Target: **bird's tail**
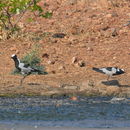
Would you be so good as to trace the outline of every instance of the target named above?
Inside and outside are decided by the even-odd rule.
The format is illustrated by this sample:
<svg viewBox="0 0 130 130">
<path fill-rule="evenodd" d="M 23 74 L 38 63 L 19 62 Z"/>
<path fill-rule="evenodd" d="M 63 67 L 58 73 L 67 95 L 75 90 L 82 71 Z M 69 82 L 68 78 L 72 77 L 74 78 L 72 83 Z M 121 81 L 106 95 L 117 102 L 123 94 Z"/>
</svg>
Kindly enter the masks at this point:
<svg viewBox="0 0 130 130">
<path fill-rule="evenodd" d="M 97 72 L 101 72 L 99 68 L 97 68 L 93 67 L 92 69 Z"/>
<path fill-rule="evenodd" d="M 44 75 L 48 73 L 42 70 L 38 69 L 34 68 L 36 69 L 33 68 L 33 72 L 35 72 L 40 75 L 42 75 L 43 74 Z"/>
</svg>

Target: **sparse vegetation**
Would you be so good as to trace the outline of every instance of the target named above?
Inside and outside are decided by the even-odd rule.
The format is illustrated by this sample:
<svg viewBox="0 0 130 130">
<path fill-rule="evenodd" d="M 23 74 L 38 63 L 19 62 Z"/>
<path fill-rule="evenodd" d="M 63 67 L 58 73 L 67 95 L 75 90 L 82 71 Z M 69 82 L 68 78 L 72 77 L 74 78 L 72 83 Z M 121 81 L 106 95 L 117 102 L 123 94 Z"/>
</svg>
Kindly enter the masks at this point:
<svg viewBox="0 0 130 130">
<path fill-rule="evenodd" d="M 11 35 L 19 31 L 20 30 L 20 26 L 19 28 L 18 24 L 25 14 L 29 11 L 34 14 L 35 17 L 41 17 L 50 18 L 52 15 L 52 13 L 48 12 L 44 12 L 42 8 L 38 4 L 40 0 L 3 0 L 5 1 L 1 0 L 0 1 L 0 29 L 1 33 L 0 35 L 0 39 L 3 39 L 3 37 L 7 39 L 8 39 L 12 36 Z M 32 21 L 32 18 L 27 18 L 31 20 L 29 21 Z"/>
</svg>

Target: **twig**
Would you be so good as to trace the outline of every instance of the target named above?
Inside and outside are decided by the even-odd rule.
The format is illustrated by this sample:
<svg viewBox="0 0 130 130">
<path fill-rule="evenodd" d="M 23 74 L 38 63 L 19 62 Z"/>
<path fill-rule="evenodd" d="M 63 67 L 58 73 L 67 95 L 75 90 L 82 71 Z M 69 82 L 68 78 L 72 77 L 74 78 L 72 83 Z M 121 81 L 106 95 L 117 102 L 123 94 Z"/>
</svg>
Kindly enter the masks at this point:
<svg viewBox="0 0 130 130">
<path fill-rule="evenodd" d="M 16 26 L 18 22 L 19 22 L 26 12 L 29 7 L 34 3 L 34 1 L 31 2 L 27 5 L 29 6 L 25 8 L 27 9 L 23 10 L 23 11 L 21 15 L 17 20 L 14 25 L 15 26 Z"/>
<path fill-rule="evenodd" d="M 12 29 L 14 27 L 11 21 L 11 16 L 8 10 L 9 10 L 9 7 L 6 8 L 8 9 L 4 8 L 3 8 L 8 18 L 8 22 Z"/>
<path fill-rule="evenodd" d="M 6 26 L 8 25 L 6 25 L 4 20 L 2 18 L 1 21 L 3 24 L 5 29 L 9 28 Z"/>
</svg>

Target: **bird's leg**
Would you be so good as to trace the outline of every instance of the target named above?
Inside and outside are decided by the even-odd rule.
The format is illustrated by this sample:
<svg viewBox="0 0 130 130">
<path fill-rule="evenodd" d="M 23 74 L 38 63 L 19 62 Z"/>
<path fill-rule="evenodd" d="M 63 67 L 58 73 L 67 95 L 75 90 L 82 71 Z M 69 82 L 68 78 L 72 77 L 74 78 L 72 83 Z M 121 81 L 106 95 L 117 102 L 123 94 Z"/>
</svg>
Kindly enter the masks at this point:
<svg viewBox="0 0 130 130">
<path fill-rule="evenodd" d="M 113 75 L 108 75 L 107 81 L 109 81 L 109 80 L 112 76 Z"/>
<path fill-rule="evenodd" d="M 24 75 L 20 82 L 20 86 L 22 86 L 23 82 L 23 80 L 29 75 Z"/>
<path fill-rule="evenodd" d="M 110 75 L 108 75 L 107 80 L 108 81 L 109 81 Z"/>
</svg>

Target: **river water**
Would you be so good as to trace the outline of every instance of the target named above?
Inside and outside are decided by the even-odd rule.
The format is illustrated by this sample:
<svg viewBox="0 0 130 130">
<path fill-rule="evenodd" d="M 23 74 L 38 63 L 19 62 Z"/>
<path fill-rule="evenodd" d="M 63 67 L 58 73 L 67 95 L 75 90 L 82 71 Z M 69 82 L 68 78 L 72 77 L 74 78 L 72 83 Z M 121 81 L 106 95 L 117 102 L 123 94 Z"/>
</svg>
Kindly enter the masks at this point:
<svg viewBox="0 0 130 130">
<path fill-rule="evenodd" d="M 67 97 L 61 98 L 57 98 L 35 97 L 25 97 L 7 98 L 1 97 L 0 100 L 0 124 L 25 124 L 34 126 L 55 127 L 71 127 L 92 128 L 101 128 L 130 127 L 130 99 L 121 98 L 105 97 L 78 97 L 78 100 L 74 101 L 71 100 Z"/>
</svg>

